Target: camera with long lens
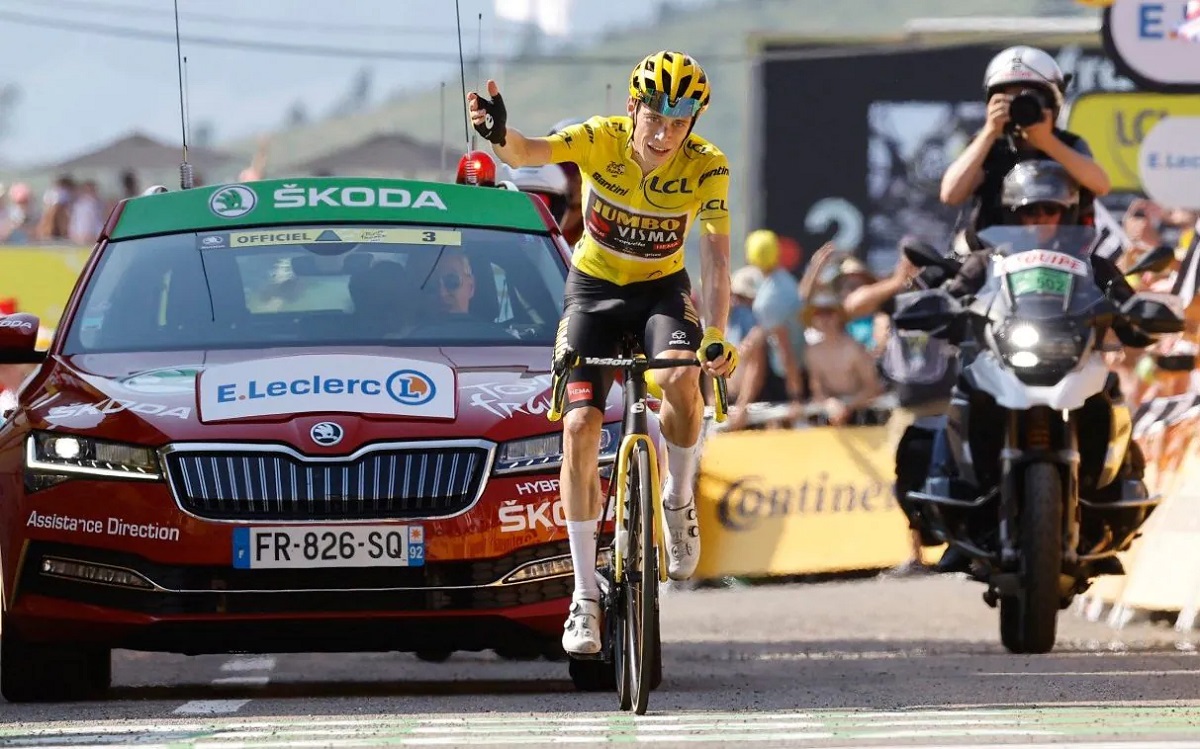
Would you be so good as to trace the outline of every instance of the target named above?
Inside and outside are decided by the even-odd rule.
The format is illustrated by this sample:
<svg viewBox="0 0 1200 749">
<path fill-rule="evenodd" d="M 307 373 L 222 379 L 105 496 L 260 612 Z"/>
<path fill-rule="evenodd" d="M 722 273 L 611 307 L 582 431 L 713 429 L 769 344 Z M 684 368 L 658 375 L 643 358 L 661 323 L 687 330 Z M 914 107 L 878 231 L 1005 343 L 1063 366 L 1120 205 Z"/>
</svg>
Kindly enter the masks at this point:
<svg viewBox="0 0 1200 749">
<path fill-rule="evenodd" d="M 1050 103 L 1042 92 L 1035 89 L 1023 89 L 1015 94 L 1009 103 L 1009 112 L 1010 122 L 1012 126 L 1025 128 L 1038 123 L 1044 119 L 1044 110 L 1051 108 Z"/>
</svg>

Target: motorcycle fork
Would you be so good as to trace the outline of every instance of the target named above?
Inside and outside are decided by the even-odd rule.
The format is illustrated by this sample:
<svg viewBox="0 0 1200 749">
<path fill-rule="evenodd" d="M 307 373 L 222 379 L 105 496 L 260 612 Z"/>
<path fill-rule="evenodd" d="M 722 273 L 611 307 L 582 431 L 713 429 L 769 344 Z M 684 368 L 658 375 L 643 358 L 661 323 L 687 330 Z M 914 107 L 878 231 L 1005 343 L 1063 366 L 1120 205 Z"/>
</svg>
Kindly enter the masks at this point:
<svg viewBox="0 0 1200 749">
<path fill-rule="evenodd" d="M 1004 447 L 1001 453 L 1001 493 L 999 527 L 1001 562 L 1006 568 L 1015 565 L 1018 559 L 1020 510 L 1024 467 L 1031 462 L 1049 462 L 1058 465 L 1063 482 L 1063 520 L 1062 537 L 1065 561 L 1076 562 L 1079 537 L 1078 468 L 1079 458 L 1075 417 L 1071 412 L 1053 410 L 1047 407 L 1036 407 L 1027 411 L 1009 411 L 1006 420 Z"/>
</svg>

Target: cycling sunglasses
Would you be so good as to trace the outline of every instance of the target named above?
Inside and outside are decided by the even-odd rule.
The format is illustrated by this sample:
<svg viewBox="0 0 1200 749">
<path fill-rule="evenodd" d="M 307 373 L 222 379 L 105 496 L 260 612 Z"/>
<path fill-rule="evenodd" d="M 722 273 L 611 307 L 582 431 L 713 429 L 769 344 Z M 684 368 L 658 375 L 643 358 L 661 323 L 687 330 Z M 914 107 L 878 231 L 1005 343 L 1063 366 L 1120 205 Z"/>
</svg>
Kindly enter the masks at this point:
<svg viewBox="0 0 1200 749">
<path fill-rule="evenodd" d="M 449 292 L 456 292 L 463 286 L 465 279 L 461 273 L 454 272 L 441 274 L 438 278 L 439 286 Z"/>
<path fill-rule="evenodd" d="M 690 98 L 681 98 L 672 104 L 665 92 L 653 92 L 640 95 L 640 101 L 653 111 L 664 116 L 680 118 L 688 118 L 697 116 L 701 108 L 701 101 Z"/>
</svg>

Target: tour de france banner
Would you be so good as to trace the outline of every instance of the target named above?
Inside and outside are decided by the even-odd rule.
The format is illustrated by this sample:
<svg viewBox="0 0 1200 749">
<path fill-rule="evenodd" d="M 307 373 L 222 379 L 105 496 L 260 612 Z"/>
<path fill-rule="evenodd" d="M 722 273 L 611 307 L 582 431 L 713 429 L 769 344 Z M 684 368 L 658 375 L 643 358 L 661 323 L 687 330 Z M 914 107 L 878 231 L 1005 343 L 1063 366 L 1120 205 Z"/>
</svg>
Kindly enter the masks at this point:
<svg viewBox="0 0 1200 749">
<path fill-rule="evenodd" d="M 911 545 L 906 519 L 893 498 L 894 453 L 885 428 L 875 426 L 715 433 L 708 438 L 701 462 L 698 493 L 702 551 L 697 577 L 708 578 L 732 575 L 763 576 L 877 569 L 898 565 L 909 558 Z"/>
</svg>

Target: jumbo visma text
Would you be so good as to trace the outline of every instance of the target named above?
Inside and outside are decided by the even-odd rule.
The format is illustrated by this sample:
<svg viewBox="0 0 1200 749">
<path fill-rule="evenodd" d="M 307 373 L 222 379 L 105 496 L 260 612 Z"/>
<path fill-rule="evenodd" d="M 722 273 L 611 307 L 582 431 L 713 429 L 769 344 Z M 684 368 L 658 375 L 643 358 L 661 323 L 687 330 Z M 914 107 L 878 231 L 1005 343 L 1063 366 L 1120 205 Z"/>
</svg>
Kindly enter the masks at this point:
<svg viewBox="0 0 1200 749">
<path fill-rule="evenodd" d="M 411 370 L 400 370 L 389 376 L 385 382 L 375 379 L 323 377 L 319 375 L 288 380 L 274 380 L 266 382 L 254 379 L 244 384 L 244 390 L 236 383 L 223 383 L 216 386 L 217 402 L 222 403 L 289 396 L 342 395 L 388 396 L 398 402 L 411 405 L 419 405 L 432 399 L 436 391 L 435 385 L 428 377 Z"/>
</svg>

